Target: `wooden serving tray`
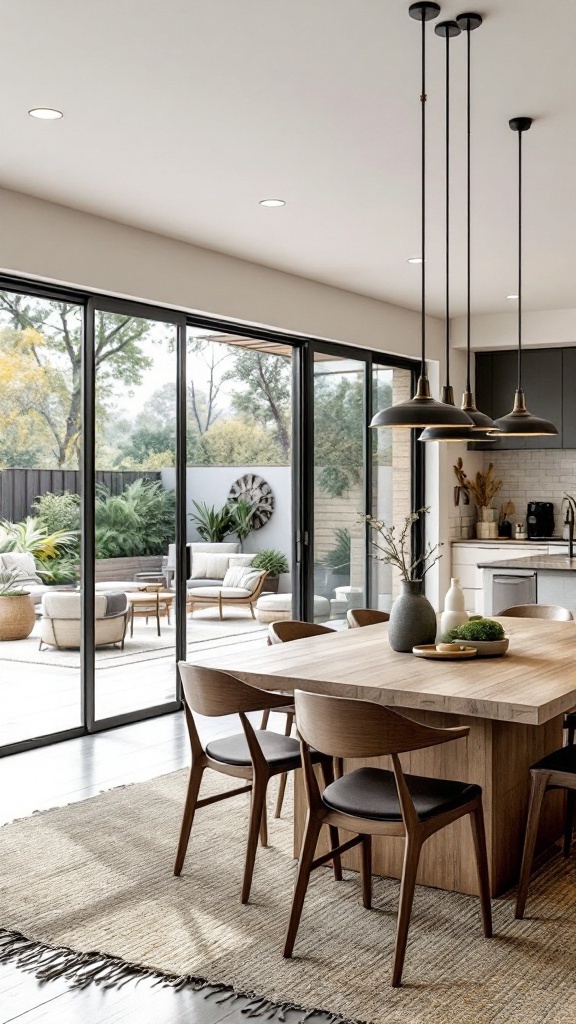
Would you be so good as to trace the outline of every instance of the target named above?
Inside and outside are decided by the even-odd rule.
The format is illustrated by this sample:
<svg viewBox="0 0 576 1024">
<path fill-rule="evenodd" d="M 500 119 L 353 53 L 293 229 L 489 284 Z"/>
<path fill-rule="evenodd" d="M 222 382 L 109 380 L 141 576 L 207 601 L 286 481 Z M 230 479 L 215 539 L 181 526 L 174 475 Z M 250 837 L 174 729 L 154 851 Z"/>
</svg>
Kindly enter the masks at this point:
<svg viewBox="0 0 576 1024">
<path fill-rule="evenodd" d="M 432 645 L 419 645 L 413 647 L 412 652 L 415 656 L 426 658 L 450 660 L 460 660 L 474 657 L 478 654 L 476 648 L 466 647 L 462 650 L 458 651 L 438 651 L 433 643 Z"/>
</svg>

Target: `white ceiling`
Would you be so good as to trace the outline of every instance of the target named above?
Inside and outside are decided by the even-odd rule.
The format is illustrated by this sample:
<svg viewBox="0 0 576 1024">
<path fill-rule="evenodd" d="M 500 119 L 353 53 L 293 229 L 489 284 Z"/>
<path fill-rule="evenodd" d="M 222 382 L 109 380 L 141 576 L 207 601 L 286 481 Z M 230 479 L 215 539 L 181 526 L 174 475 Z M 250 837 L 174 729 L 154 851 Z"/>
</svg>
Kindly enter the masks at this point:
<svg viewBox="0 0 576 1024">
<path fill-rule="evenodd" d="M 419 307 L 420 270 L 405 260 L 419 253 L 419 24 L 408 17 L 406 0 L 0 0 L 3 48 L 0 70 L 0 185 L 408 307 Z M 446 0 L 439 18 L 451 18 L 467 10 L 479 10 L 486 22 L 472 36 L 473 80 L 473 312 L 511 311 L 506 295 L 516 291 L 516 136 L 507 128 L 510 116 L 529 115 L 537 119 L 525 139 L 525 309 L 576 307 L 576 60 L 576 3 L 572 0 L 484 0 L 477 8 Z M 430 312 L 443 313 L 443 93 L 444 41 L 434 35 L 432 22 L 428 28 L 429 224 L 428 272 Z M 465 35 L 452 41 L 453 67 L 453 316 L 465 311 Z M 43 122 L 27 117 L 28 108 L 53 105 L 65 113 L 61 121 Z M 287 200 L 284 209 L 262 209 L 257 201 L 270 196 Z"/>
</svg>

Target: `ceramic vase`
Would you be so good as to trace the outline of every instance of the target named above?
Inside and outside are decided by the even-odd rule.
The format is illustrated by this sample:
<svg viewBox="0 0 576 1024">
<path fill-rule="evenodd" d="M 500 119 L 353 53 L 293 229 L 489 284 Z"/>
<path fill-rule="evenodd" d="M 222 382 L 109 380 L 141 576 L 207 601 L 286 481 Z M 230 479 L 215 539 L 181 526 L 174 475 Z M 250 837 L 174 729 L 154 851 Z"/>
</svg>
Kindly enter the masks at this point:
<svg viewBox="0 0 576 1024">
<path fill-rule="evenodd" d="M 388 638 L 392 649 L 398 652 L 411 652 L 414 645 L 430 644 L 435 642 L 437 627 L 436 614 L 433 607 L 423 593 L 423 580 L 401 582 L 401 593 L 392 606 L 388 628 Z"/>
<path fill-rule="evenodd" d="M 462 625 L 468 621 L 468 614 L 465 609 L 465 596 L 461 586 L 459 578 L 451 578 L 451 586 L 446 595 L 444 610 L 441 616 L 440 627 L 441 636 Z"/>
</svg>

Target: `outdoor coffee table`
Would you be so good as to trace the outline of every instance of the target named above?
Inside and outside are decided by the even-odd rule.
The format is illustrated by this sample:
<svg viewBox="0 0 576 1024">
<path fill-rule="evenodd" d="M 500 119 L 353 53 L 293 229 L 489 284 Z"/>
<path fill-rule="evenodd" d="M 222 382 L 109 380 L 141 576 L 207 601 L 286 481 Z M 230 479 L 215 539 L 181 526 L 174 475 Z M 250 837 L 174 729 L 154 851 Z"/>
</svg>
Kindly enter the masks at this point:
<svg viewBox="0 0 576 1024">
<path fill-rule="evenodd" d="M 170 609 L 175 596 L 174 592 L 164 591 L 151 586 L 145 591 L 126 593 L 130 608 L 130 637 L 133 638 L 134 616 L 146 617 L 146 623 L 151 615 L 156 618 L 158 636 L 161 636 L 160 616 L 165 614 L 170 625 Z"/>
</svg>

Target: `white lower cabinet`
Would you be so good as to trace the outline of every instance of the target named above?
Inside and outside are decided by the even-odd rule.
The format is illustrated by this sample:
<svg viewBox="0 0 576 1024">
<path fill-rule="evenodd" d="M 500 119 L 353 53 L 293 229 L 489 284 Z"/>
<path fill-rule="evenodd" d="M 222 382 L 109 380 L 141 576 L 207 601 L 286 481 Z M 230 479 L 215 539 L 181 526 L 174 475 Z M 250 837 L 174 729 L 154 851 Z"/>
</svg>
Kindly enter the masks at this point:
<svg viewBox="0 0 576 1024">
<path fill-rule="evenodd" d="M 465 595 L 466 609 L 469 613 L 484 614 L 484 601 L 482 583 L 482 570 L 478 568 L 478 564 L 484 562 L 504 561 L 510 558 L 520 558 L 534 555 L 551 553 L 560 554 L 564 553 L 562 547 L 558 545 L 515 544 L 511 542 L 495 542 L 477 543 L 453 543 L 451 550 L 452 565 L 451 576 L 459 578 Z"/>
</svg>

